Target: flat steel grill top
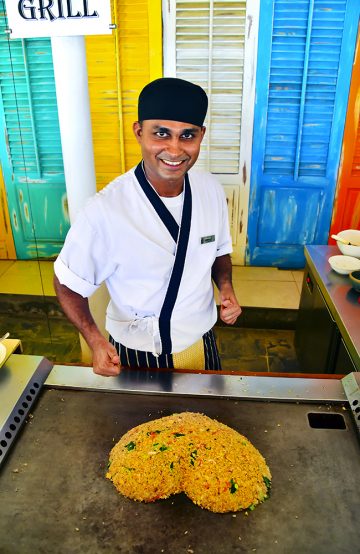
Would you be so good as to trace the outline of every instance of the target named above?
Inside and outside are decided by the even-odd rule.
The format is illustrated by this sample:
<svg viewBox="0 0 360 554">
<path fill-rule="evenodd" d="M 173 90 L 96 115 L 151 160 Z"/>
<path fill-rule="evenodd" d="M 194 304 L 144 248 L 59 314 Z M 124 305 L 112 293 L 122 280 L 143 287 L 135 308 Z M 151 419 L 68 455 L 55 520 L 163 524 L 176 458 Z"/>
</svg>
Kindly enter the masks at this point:
<svg viewBox="0 0 360 554">
<path fill-rule="evenodd" d="M 0 550 L 9 553 L 49 552 L 94 553 L 105 552 L 138 553 L 194 553 L 199 554 L 240 552 L 289 553 L 293 554 L 355 552 L 359 543 L 358 509 L 360 464 L 359 447 L 350 412 L 340 405 L 253 401 L 232 399 L 135 394 L 49 389 L 42 392 L 36 407 L 0 473 Z M 185 410 L 202 412 L 234 428 L 249 438 L 265 457 L 274 477 L 271 498 L 248 514 L 214 514 L 195 506 L 184 494 L 150 504 L 137 503 L 122 497 L 105 477 L 109 451 L 122 434 L 132 427 L 145 421 Z M 337 414 L 344 422 L 344 429 L 316 429 L 309 427 L 308 412 L 318 415 Z"/>
<path fill-rule="evenodd" d="M 123 372 L 119 378 L 107 379 L 94 376 L 89 368 L 55 366 L 43 388 L 39 387 L 27 421 L 0 472 L 0 552 L 19 554 L 33 552 L 72 553 L 176 553 L 217 554 L 239 552 L 339 554 L 357 551 L 360 540 L 358 521 L 358 500 L 360 496 L 360 448 L 350 407 L 357 399 L 359 380 L 357 374 L 350 384 L 348 401 L 340 381 L 321 379 L 295 379 L 165 373 L 137 371 Z M 120 496 L 105 476 L 109 451 L 123 433 L 138 424 L 180 411 L 197 411 L 219 420 L 247 436 L 266 458 L 273 475 L 272 498 L 247 514 L 214 514 L 195 506 L 184 494 L 151 504 L 136 503 Z M 24 356 L 15 356 L 6 371 L 26 366 L 27 358 L 34 364 L 31 384 L 40 366 L 43 383 L 50 368 L 46 363 Z"/>
</svg>

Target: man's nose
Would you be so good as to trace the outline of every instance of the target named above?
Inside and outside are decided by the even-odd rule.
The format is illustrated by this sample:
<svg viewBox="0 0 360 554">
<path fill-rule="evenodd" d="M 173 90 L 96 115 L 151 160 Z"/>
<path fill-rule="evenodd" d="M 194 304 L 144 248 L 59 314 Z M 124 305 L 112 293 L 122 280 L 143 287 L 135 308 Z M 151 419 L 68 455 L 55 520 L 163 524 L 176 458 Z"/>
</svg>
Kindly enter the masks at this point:
<svg viewBox="0 0 360 554">
<path fill-rule="evenodd" d="M 180 139 L 176 137 L 172 137 L 167 143 L 167 147 L 166 149 L 169 154 L 174 157 L 179 156 L 182 152 L 182 147 Z"/>
</svg>

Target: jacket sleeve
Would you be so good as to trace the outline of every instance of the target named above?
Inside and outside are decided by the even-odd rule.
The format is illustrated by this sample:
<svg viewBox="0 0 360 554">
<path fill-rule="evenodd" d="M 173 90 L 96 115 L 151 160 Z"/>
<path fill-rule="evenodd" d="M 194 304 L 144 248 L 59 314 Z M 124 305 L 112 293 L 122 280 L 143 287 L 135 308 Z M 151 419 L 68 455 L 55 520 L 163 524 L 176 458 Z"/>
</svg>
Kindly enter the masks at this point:
<svg viewBox="0 0 360 554">
<path fill-rule="evenodd" d="M 54 271 L 61 284 L 66 286 L 70 289 L 84 297 L 90 297 L 97 289 L 116 269 L 116 264 L 107 257 L 107 246 L 97 230 L 91 224 L 84 210 L 77 217 L 69 231 L 62 249 L 54 264 Z"/>
</svg>

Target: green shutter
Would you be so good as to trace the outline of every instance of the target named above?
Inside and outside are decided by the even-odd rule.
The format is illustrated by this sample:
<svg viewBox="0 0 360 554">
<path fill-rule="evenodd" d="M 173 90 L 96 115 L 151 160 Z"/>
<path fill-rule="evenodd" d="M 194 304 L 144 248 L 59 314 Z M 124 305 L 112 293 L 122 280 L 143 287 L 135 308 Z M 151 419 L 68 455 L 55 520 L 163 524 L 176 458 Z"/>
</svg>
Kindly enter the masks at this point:
<svg viewBox="0 0 360 554">
<path fill-rule="evenodd" d="M 0 150 L 10 215 L 16 250 L 18 258 L 25 258 L 53 256 L 60 249 L 69 226 L 63 165 L 55 86 L 50 38 L 18 39 L 11 40 L 6 32 L 6 17 L 1 13 L 0 18 L 0 116 L 5 132 L 1 137 Z"/>
</svg>

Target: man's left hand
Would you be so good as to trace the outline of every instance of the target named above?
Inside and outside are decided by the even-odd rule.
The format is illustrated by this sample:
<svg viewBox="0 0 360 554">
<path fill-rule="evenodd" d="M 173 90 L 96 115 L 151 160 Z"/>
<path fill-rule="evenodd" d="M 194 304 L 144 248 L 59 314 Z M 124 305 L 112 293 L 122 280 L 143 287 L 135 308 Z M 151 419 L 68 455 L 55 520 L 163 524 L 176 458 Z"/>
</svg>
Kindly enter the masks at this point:
<svg viewBox="0 0 360 554">
<path fill-rule="evenodd" d="M 229 325 L 233 325 L 242 312 L 240 305 L 239 305 L 234 292 L 232 288 L 231 289 L 220 291 L 220 317 L 223 322 Z"/>
</svg>

